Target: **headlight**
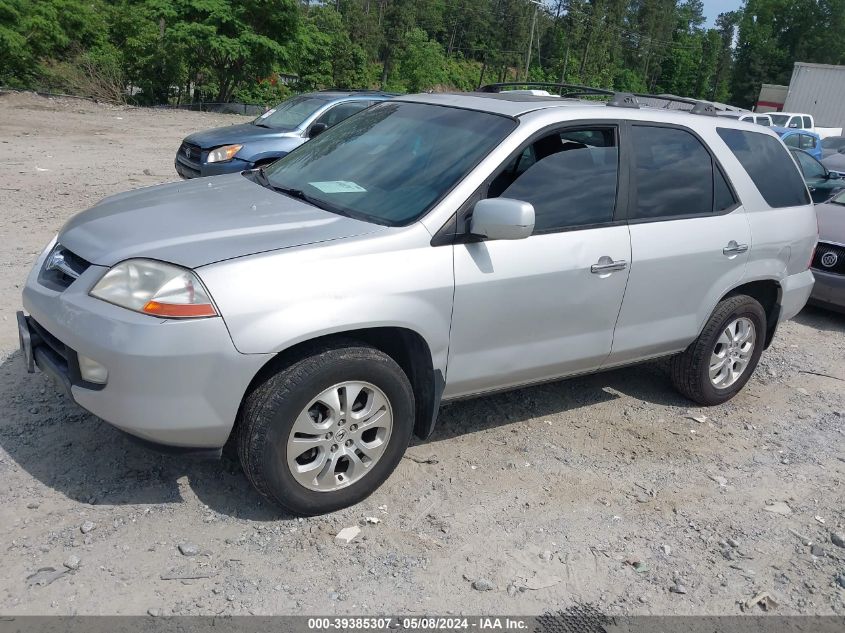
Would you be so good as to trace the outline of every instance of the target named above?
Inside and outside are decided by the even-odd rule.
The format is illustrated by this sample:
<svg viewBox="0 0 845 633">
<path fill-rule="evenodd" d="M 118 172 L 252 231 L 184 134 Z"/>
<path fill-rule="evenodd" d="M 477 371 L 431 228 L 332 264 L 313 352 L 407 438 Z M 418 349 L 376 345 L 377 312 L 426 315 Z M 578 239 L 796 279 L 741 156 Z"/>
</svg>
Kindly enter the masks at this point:
<svg viewBox="0 0 845 633">
<path fill-rule="evenodd" d="M 228 145 L 217 148 L 208 153 L 207 163 L 225 162 L 231 160 L 244 145 L 237 144 L 235 145 Z"/>
<path fill-rule="evenodd" d="M 132 259 L 116 265 L 109 270 L 90 292 L 92 296 L 128 309 L 146 314 L 167 318 L 192 318 L 217 316 L 218 314 L 207 292 L 198 277 L 191 271 L 177 266 L 152 260 Z"/>
</svg>

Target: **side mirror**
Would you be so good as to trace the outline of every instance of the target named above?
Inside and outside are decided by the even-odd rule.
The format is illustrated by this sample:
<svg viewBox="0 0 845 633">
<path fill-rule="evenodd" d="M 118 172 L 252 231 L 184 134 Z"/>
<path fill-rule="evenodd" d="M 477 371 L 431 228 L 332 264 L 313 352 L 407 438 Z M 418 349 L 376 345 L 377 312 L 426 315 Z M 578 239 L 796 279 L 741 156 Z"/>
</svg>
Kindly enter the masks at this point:
<svg viewBox="0 0 845 633">
<path fill-rule="evenodd" d="M 328 125 L 324 123 L 314 123 L 308 131 L 308 138 L 311 139 L 317 136 L 322 133 L 328 129 Z"/>
<path fill-rule="evenodd" d="M 478 201 L 474 207 L 470 223 L 470 234 L 490 240 L 512 240 L 528 238 L 533 232 L 535 223 L 535 212 L 533 206 L 527 202 L 505 198 L 491 198 Z"/>
</svg>

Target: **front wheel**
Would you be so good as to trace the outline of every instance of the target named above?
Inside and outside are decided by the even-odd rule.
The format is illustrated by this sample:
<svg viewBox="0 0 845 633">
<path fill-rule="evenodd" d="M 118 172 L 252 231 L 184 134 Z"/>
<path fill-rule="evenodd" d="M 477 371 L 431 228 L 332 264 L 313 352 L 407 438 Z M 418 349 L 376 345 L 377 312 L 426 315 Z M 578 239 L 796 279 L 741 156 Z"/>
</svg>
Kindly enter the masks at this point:
<svg viewBox="0 0 845 633">
<path fill-rule="evenodd" d="M 671 372 L 673 384 L 683 395 L 702 405 L 713 405 L 720 404 L 730 399 L 740 391 L 750 378 L 760 358 L 764 345 L 766 329 L 766 314 L 759 302 L 747 295 L 737 295 L 723 300 L 717 306 L 698 338 L 683 352 L 671 360 Z"/>
<path fill-rule="evenodd" d="M 246 398 L 239 422 L 238 448 L 242 465 L 247 477 L 261 494 L 291 512 L 304 515 L 322 514 L 355 504 L 368 496 L 384 482 L 398 464 L 410 441 L 414 419 L 414 395 L 407 376 L 393 359 L 376 349 L 350 342 L 320 350 L 279 370 L 260 383 Z"/>
</svg>

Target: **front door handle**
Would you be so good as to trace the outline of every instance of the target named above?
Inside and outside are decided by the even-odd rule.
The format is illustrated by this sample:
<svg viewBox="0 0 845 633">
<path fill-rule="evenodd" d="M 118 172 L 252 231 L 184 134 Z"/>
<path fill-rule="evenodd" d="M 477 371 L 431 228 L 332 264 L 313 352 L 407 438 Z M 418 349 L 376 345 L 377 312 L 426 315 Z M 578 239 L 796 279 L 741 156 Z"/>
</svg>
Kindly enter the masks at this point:
<svg viewBox="0 0 845 633">
<path fill-rule="evenodd" d="M 623 260 L 613 260 L 609 257 L 603 255 L 596 264 L 592 265 L 590 269 L 591 273 L 596 274 L 604 274 L 623 270 L 628 267 L 627 261 Z"/>
<path fill-rule="evenodd" d="M 747 252 L 748 248 L 748 244 L 739 244 L 735 241 L 731 240 L 726 247 L 724 247 L 722 251 L 724 255 L 729 256 L 740 254 Z"/>
</svg>

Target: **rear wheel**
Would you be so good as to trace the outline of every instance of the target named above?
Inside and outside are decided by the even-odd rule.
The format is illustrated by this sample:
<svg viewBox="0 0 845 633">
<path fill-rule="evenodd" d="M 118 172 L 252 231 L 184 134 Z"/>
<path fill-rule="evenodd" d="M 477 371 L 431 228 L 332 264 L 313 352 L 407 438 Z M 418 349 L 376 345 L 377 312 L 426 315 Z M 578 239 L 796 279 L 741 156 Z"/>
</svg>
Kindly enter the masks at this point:
<svg viewBox="0 0 845 633">
<path fill-rule="evenodd" d="M 385 481 L 398 464 L 410 440 L 413 427 L 414 397 L 408 378 L 392 358 L 373 348 L 352 343 L 322 349 L 277 371 L 254 388 L 245 401 L 239 422 L 238 448 L 242 466 L 248 478 L 261 494 L 291 512 L 306 515 L 326 513 L 357 503 L 368 496 Z"/>
<path fill-rule="evenodd" d="M 719 303 L 698 338 L 682 353 L 671 360 L 671 372 L 673 384 L 683 395 L 703 405 L 715 405 L 725 402 L 738 393 L 747 382 L 756 367 L 763 349 L 766 329 L 766 315 L 760 303 L 747 295 L 738 295 L 725 299 Z"/>
</svg>

